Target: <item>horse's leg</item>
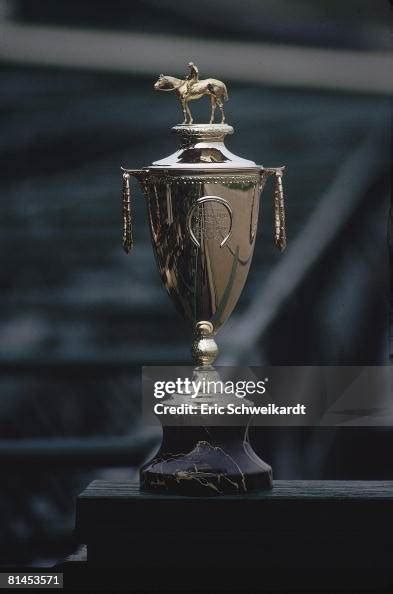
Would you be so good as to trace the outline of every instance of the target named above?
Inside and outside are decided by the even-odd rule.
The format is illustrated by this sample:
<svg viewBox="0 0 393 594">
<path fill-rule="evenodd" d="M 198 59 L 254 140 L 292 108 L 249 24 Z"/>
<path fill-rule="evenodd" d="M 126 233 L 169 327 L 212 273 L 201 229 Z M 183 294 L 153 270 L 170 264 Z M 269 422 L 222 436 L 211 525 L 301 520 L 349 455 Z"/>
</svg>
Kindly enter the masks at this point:
<svg viewBox="0 0 393 594">
<path fill-rule="evenodd" d="M 225 117 L 223 104 L 221 100 L 218 100 L 218 105 L 220 109 L 221 113 L 221 124 L 224 124 L 225 122 Z"/>
<path fill-rule="evenodd" d="M 215 95 L 213 94 L 210 95 L 211 101 L 211 113 L 210 124 L 212 124 L 214 123 L 214 119 L 216 107 L 217 106 L 216 99 Z"/>
<path fill-rule="evenodd" d="M 190 109 L 188 105 L 188 102 L 186 102 L 185 105 L 186 105 L 186 109 L 188 116 L 189 120 L 188 118 L 188 123 L 191 124 L 193 123 L 193 120 L 192 115 Z"/>
<path fill-rule="evenodd" d="M 181 106 L 183 114 L 184 119 L 182 123 L 182 125 L 183 125 L 187 123 L 187 119 L 186 104 L 184 100 L 182 99 L 180 99 Z"/>
</svg>

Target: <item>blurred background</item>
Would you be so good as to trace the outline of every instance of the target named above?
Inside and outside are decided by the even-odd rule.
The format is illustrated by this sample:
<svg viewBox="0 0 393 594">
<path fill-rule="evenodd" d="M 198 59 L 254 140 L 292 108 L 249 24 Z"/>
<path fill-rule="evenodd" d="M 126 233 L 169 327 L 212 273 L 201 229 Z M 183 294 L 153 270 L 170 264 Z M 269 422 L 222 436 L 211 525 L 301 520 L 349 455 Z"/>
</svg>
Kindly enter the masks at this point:
<svg viewBox="0 0 393 594">
<path fill-rule="evenodd" d="M 151 86 L 160 72 L 182 77 L 190 60 L 198 64 L 201 77 L 216 76 L 228 84 L 230 100 L 226 106 L 228 122 L 236 128 L 227 145 L 233 152 L 268 166 L 286 165 L 285 184 L 288 236 L 288 250 L 281 256 L 273 246 L 272 186 L 265 189 L 255 255 L 247 284 L 235 312 L 220 336 L 221 364 L 387 365 L 392 351 L 389 332 L 390 266 L 389 262 L 392 60 L 392 9 L 389 1 L 357 0 L 209 0 L 60 1 L 1 0 L 0 5 L 1 228 L 0 237 L 0 462 L 3 471 L 0 492 L 0 556 L 2 564 L 50 565 L 76 547 L 72 536 L 75 498 L 93 478 L 132 478 L 159 438 L 138 424 L 141 364 L 188 363 L 190 336 L 161 286 L 150 244 L 144 201 L 139 189 L 134 186 L 135 248 L 129 257 L 121 251 L 121 165 L 138 168 L 175 151 L 169 128 L 181 120 L 174 96 L 154 93 Z M 275 478 L 393 479 L 393 431 L 342 427 L 329 429 L 255 429 L 252 438 L 256 451 L 275 468 Z M 191 106 L 198 122 L 206 118 L 209 104 L 203 100 Z"/>
</svg>

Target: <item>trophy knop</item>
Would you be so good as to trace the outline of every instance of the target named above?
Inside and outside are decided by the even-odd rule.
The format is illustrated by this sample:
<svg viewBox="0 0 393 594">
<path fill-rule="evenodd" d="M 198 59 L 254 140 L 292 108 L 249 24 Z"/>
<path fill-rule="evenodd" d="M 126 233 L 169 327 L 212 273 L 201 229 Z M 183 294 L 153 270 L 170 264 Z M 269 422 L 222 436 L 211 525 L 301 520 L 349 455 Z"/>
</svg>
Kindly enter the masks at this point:
<svg viewBox="0 0 393 594">
<path fill-rule="evenodd" d="M 212 323 L 207 321 L 201 321 L 196 323 L 195 328 L 195 338 L 192 347 L 192 355 L 195 363 L 199 366 L 209 366 L 213 364 L 218 354 L 218 347 L 213 337 L 214 331 L 214 327 Z"/>
</svg>

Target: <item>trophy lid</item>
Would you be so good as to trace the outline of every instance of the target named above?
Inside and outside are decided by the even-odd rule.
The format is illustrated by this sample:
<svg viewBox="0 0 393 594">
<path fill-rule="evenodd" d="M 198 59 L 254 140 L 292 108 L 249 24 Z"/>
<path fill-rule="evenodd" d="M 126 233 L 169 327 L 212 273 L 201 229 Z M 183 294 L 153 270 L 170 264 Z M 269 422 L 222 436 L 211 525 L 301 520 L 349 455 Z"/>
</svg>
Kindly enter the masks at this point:
<svg viewBox="0 0 393 594">
<path fill-rule="evenodd" d="M 260 169 L 254 161 L 248 160 L 240 157 L 230 152 L 226 147 L 224 141 L 226 135 L 234 134 L 234 127 L 224 124 L 187 124 L 183 125 L 178 125 L 172 128 L 172 132 L 178 135 L 180 139 L 180 146 L 178 150 L 172 154 L 164 158 L 154 162 L 149 169 L 161 168 L 166 169 L 209 169 L 213 170 L 220 169 Z"/>
</svg>

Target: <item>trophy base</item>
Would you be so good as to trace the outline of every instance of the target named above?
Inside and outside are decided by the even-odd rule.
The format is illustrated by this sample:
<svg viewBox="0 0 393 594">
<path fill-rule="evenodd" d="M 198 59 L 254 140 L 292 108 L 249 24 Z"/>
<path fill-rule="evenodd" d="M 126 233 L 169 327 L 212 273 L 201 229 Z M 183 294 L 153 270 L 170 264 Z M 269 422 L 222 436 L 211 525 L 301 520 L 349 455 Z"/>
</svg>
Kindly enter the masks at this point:
<svg viewBox="0 0 393 594">
<path fill-rule="evenodd" d="M 259 458 L 251 447 L 244 427 L 163 427 L 163 441 L 160 449 L 154 458 L 140 469 L 140 484 L 142 490 L 156 493 L 198 496 L 240 495 L 257 490 L 271 489 L 273 484 L 271 467 Z"/>
</svg>

